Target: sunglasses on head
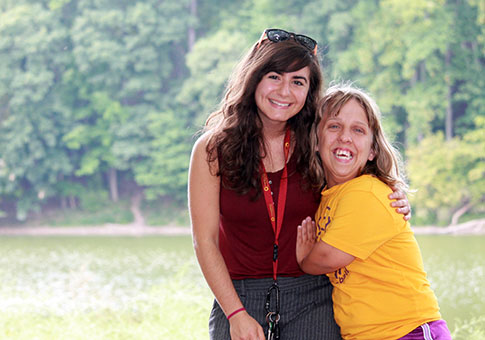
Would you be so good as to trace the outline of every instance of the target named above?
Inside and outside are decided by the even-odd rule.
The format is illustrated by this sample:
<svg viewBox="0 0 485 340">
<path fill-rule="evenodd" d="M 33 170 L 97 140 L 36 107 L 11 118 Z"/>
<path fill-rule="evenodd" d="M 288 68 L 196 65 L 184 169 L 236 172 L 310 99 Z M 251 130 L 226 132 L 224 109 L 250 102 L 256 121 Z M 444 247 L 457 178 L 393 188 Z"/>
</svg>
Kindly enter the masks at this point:
<svg viewBox="0 0 485 340">
<path fill-rule="evenodd" d="M 262 42 L 266 39 L 270 40 L 272 42 L 276 43 L 288 40 L 292 38 L 299 43 L 311 51 L 312 51 L 315 56 L 317 52 L 317 42 L 313 39 L 305 35 L 297 34 L 280 29 L 266 29 L 263 33 L 258 43 L 258 49 Z"/>
</svg>

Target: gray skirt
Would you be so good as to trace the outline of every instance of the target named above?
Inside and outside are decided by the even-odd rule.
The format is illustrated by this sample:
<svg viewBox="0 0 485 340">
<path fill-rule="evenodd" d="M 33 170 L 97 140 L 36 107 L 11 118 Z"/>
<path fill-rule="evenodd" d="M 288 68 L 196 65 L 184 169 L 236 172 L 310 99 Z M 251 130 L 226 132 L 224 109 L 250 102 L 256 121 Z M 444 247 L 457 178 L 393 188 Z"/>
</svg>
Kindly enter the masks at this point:
<svg viewBox="0 0 485 340">
<path fill-rule="evenodd" d="M 332 299 L 332 287 L 326 275 L 319 276 L 305 275 L 297 278 L 291 277 L 278 277 L 278 283 L 280 290 L 280 340 L 341 340 L 340 331 L 334 319 Z M 256 279 L 233 280 L 234 286 L 244 306 L 249 314 L 258 321 L 267 335 L 268 326 L 265 320 L 266 312 L 264 307 L 267 293 L 273 282 L 272 278 Z M 229 323 L 218 303 L 214 301 L 209 321 L 209 332 L 211 340 L 230 340 Z"/>
</svg>

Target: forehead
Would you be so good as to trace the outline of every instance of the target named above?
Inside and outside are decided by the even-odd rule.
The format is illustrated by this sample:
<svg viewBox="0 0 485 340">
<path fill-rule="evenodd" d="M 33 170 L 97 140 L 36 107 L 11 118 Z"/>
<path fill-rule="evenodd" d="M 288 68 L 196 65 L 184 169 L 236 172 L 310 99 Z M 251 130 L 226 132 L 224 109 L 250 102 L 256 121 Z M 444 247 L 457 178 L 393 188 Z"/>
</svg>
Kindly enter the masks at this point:
<svg viewBox="0 0 485 340">
<path fill-rule="evenodd" d="M 335 119 L 341 115 L 345 116 L 345 118 L 360 118 L 368 121 L 367 113 L 364 107 L 361 102 L 354 98 L 350 98 L 346 100 L 343 100 L 336 105 L 334 105 L 327 110 L 324 119 L 328 119 L 335 118 Z"/>
<path fill-rule="evenodd" d="M 278 70 L 271 70 L 266 73 L 266 74 L 274 72 L 275 73 L 293 76 L 303 76 L 308 77 L 310 74 L 310 68 L 307 66 L 304 67 L 297 70 L 290 70 L 286 71 Z"/>
<path fill-rule="evenodd" d="M 310 73 L 310 70 L 308 66 L 305 67 L 300 69 L 293 72 L 287 72 L 285 73 L 293 77 L 303 77 L 308 78 Z"/>
</svg>

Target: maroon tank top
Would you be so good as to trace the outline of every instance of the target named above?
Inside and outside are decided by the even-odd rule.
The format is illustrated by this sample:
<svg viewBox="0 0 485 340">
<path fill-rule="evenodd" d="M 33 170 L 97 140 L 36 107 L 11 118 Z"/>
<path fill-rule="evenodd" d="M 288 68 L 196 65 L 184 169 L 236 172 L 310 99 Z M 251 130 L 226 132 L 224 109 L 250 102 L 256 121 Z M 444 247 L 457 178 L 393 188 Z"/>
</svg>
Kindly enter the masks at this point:
<svg viewBox="0 0 485 340">
<path fill-rule="evenodd" d="M 254 190 L 245 195 L 239 195 L 235 191 L 223 188 L 221 184 L 220 197 L 220 213 L 219 246 L 229 272 L 232 279 L 261 278 L 272 277 L 273 273 L 272 261 L 274 238 L 274 233 L 269 218 L 263 195 L 255 201 L 250 199 L 256 195 Z M 318 206 L 320 196 L 318 192 L 302 189 L 302 177 L 296 170 L 296 161 L 291 157 L 288 166 L 288 187 L 285 213 L 279 240 L 279 253 L 278 276 L 289 276 L 296 277 L 304 274 L 300 269 L 296 260 L 295 249 L 296 243 L 297 227 L 307 215 L 313 218 Z M 277 204 L 280 180 L 283 170 L 268 174 L 275 204 Z"/>
</svg>

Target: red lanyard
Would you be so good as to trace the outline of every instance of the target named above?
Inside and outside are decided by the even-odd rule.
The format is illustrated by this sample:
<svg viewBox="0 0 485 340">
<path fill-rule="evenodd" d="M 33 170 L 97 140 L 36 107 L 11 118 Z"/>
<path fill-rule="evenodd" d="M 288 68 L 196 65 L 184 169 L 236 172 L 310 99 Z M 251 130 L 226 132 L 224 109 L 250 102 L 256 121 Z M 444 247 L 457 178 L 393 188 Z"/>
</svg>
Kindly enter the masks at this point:
<svg viewBox="0 0 485 340">
<path fill-rule="evenodd" d="M 267 173 L 264 166 L 263 162 L 261 161 L 263 172 L 261 175 L 261 182 L 268 213 L 275 236 L 275 239 L 273 247 L 273 277 L 275 281 L 277 277 L 278 257 L 278 242 L 283 220 L 286 201 L 288 177 L 287 172 L 287 164 L 290 148 L 290 129 L 287 128 L 284 141 L 284 148 L 285 162 L 282 175 L 280 181 L 278 200 L 278 207 L 277 215 L 275 215 L 275 208 Z"/>
</svg>

